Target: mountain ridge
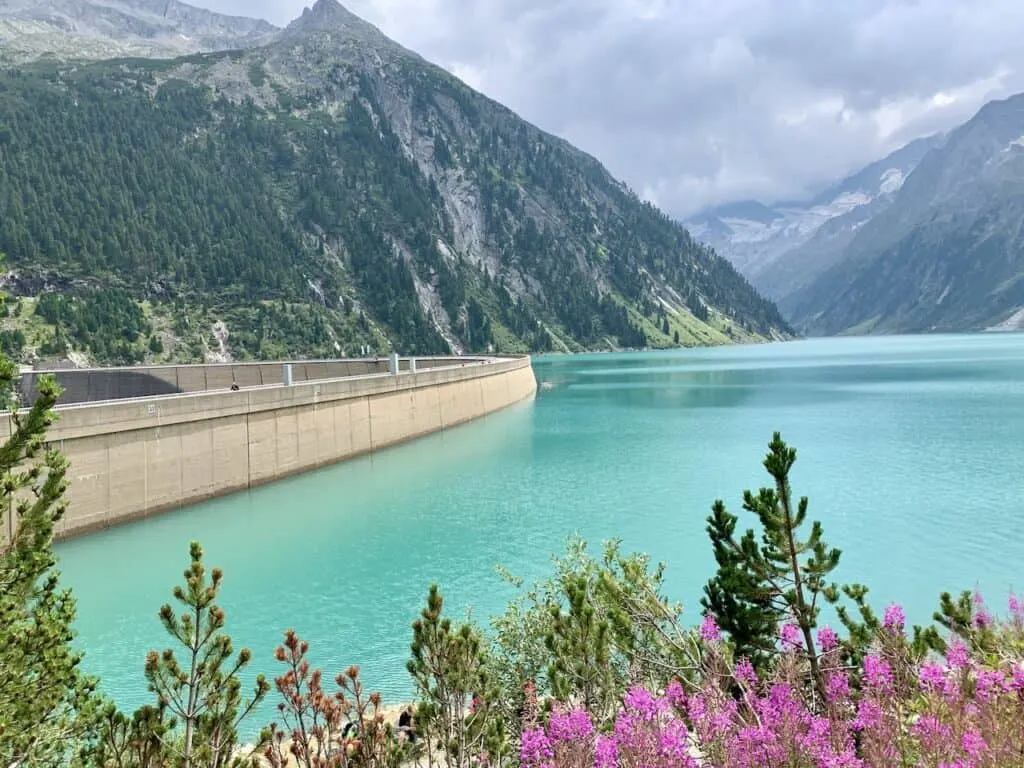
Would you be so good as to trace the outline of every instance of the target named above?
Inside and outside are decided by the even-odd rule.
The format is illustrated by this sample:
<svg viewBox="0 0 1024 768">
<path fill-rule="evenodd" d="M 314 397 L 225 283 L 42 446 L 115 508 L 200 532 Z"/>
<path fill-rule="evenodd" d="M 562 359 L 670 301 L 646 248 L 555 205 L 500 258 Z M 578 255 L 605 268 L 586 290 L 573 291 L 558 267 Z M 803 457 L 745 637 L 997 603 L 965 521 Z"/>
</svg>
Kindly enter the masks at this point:
<svg viewBox="0 0 1024 768">
<path fill-rule="evenodd" d="M 328 0 L 322 0 L 266 44 L 165 60 L 118 59 L 65 69 L 29 66 L 5 75 L 0 100 L 15 126 L 0 137 L 0 159 L 11 183 L 0 194 L 0 245 L 13 269 L 11 286 L 63 286 L 67 297 L 21 296 L 7 309 L 6 332 L 31 331 L 20 347 L 45 353 L 87 354 L 104 361 L 340 354 L 366 347 L 409 352 L 571 350 L 723 343 L 787 337 L 792 331 L 772 303 L 763 299 L 733 267 L 611 176 L 596 159 L 537 128 Z M 109 329 L 117 323 L 136 330 L 123 339 Z"/>
<path fill-rule="evenodd" d="M 814 334 L 865 332 L 888 333 L 1012 329 L 1020 326 L 1024 304 L 1024 146 L 1024 93 L 985 104 L 972 118 L 951 132 L 943 145 L 927 155 L 908 178 L 891 206 L 866 223 L 844 250 L 842 257 L 828 270 L 785 300 L 788 311 L 801 327 Z"/>
<path fill-rule="evenodd" d="M 28 62 L 43 58 L 62 60 L 100 60 L 124 56 L 171 57 L 194 53 L 246 48 L 268 43 L 280 30 L 265 20 L 220 14 L 175 0 L 16 0 L 5 0 L 0 6 L 0 57 L 17 62 Z"/>
<path fill-rule="evenodd" d="M 780 301 L 830 266 L 837 254 L 862 224 L 889 205 L 905 180 L 925 155 L 944 141 L 944 134 L 939 133 L 917 139 L 831 185 L 804 201 L 790 201 L 769 205 L 753 200 L 714 207 L 685 222 L 698 238 L 705 240 L 737 266 L 757 288 L 773 299 Z"/>
</svg>

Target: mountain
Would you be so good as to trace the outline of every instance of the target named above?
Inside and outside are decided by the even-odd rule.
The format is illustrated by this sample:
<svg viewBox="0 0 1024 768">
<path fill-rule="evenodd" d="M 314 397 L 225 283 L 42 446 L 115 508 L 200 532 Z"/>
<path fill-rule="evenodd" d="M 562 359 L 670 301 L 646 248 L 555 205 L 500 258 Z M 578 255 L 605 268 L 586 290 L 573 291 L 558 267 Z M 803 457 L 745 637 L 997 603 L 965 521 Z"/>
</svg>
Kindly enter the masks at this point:
<svg viewBox="0 0 1024 768">
<path fill-rule="evenodd" d="M 906 178 L 929 151 L 942 144 L 942 134 L 916 140 L 826 189 L 809 200 L 784 202 L 769 206 L 753 201 L 728 204 L 707 211 L 685 223 L 693 235 L 709 243 L 744 273 L 759 290 L 780 302 L 832 265 L 859 227 L 890 204 Z"/>
<path fill-rule="evenodd" d="M 609 175 L 597 160 L 528 123 L 397 44 L 332 0 L 320 0 L 266 44 L 166 60 L 126 59 L 74 64 L 34 63 L 0 74 L 0 251 L 7 253 L 6 300 L 0 346 L 29 359 L 34 354 L 111 362 L 352 354 L 366 348 L 422 354 L 455 351 L 571 350 L 706 344 L 783 337 L 791 332 L 773 304 L 761 297 L 729 263 Z"/>
<path fill-rule="evenodd" d="M 890 206 L 862 225 L 832 267 L 785 300 L 791 314 L 802 327 L 815 334 L 951 331 L 1024 328 L 1024 94 L 986 104 L 972 119 L 952 132 L 942 146 L 929 153 L 909 176 Z"/>
<path fill-rule="evenodd" d="M 106 59 L 118 56 L 172 57 L 190 53 L 246 48 L 270 42 L 280 30 L 264 21 L 223 15 L 190 6 L 175 0 L 0 0 L 0 57 L 20 62 L 44 58 L 62 60 L 85 59 Z"/>
</svg>

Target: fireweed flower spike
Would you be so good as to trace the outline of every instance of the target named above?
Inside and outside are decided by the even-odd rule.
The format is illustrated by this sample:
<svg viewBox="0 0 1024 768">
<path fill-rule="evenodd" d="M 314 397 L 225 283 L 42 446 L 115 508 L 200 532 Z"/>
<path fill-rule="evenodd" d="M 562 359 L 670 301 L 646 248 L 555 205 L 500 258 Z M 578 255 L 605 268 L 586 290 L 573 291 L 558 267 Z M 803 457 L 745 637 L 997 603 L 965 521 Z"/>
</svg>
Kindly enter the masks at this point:
<svg viewBox="0 0 1024 768">
<path fill-rule="evenodd" d="M 902 607 L 897 604 L 890 604 L 885 611 L 883 621 L 883 627 L 896 632 L 902 632 L 905 625 L 905 615 Z"/>
<path fill-rule="evenodd" d="M 803 639 L 799 627 L 791 622 L 783 625 L 780 635 L 781 642 L 784 650 L 791 650 L 803 648 Z"/>
<path fill-rule="evenodd" d="M 816 637 L 824 653 L 837 660 L 826 667 L 827 702 L 816 704 L 805 669 L 795 664 L 798 654 L 783 654 L 772 673 L 758 678 L 749 662 L 742 658 L 725 674 L 707 674 L 686 692 L 679 681 L 672 681 L 661 696 L 644 687 L 630 687 L 612 720 L 601 724 L 580 709 L 554 709 L 548 726 L 524 732 L 521 754 L 525 768 L 748 768 L 770 765 L 822 768 L 888 768 L 895 766 L 986 768 L 1020 765 L 1024 747 L 1024 639 L 1012 611 L 1007 621 L 993 620 L 992 631 L 1005 640 L 1003 656 L 987 657 L 956 639 L 950 640 L 946 657 L 915 660 L 907 643 L 879 642 L 864 658 L 861 669 L 851 674 L 838 663 L 835 633 L 823 626 Z M 901 610 L 890 606 L 881 630 L 902 632 L 904 624 Z M 739 683 L 743 694 L 737 697 L 735 683 Z"/>
<path fill-rule="evenodd" d="M 719 629 L 713 617 L 710 615 L 704 617 L 700 630 L 701 638 L 706 642 L 716 642 L 720 641 L 721 637 Z"/>
<path fill-rule="evenodd" d="M 966 667 L 969 661 L 968 651 L 965 645 L 957 638 L 947 649 L 946 658 L 948 664 L 951 669 L 960 669 Z"/>
<path fill-rule="evenodd" d="M 1006 619 L 990 614 L 979 595 L 943 596 L 940 624 L 948 631 L 941 644 L 933 630 L 908 636 L 906 615 L 900 604 L 889 604 L 878 621 L 857 584 L 841 590 L 862 609 L 863 622 L 839 613 L 846 634 L 842 639 L 833 628 L 819 625 L 815 595 L 831 601 L 838 589 L 821 578 L 838 563 L 839 551 L 826 552 L 816 523 L 808 540 L 815 543 L 813 560 L 801 560 L 811 550 L 788 536 L 800 528 L 807 501 L 794 505 L 787 475 L 795 456 L 777 434 L 765 463 L 776 485 L 744 496 L 745 509 L 758 514 L 763 533 L 777 542 L 763 547 L 754 529 L 737 539 L 736 520 L 719 502 L 708 522 L 719 568 L 701 600 L 707 616 L 688 639 L 703 653 L 683 654 L 689 666 L 676 668 L 671 660 L 660 673 L 639 666 L 614 690 L 613 705 L 580 710 L 578 696 L 553 707 L 549 718 L 528 719 L 521 750 L 523 768 L 912 768 L 1024 768 L 1024 598 L 1010 594 Z"/>
<path fill-rule="evenodd" d="M 838 647 L 838 638 L 834 630 L 827 626 L 822 626 L 817 633 L 817 640 L 823 653 L 827 653 L 834 650 Z"/>
</svg>

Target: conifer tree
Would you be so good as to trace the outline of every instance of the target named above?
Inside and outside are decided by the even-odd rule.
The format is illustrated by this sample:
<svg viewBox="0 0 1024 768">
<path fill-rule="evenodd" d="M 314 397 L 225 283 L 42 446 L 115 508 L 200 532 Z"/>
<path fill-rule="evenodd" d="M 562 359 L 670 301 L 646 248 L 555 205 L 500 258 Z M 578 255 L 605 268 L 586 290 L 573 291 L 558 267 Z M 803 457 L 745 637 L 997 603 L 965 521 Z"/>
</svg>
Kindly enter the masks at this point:
<svg viewBox="0 0 1024 768">
<path fill-rule="evenodd" d="M 247 701 L 242 696 L 239 674 L 251 661 L 251 652 L 242 648 L 234 659 L 231 638 L 222 632 L 225 624 L 225 613 L 215 602 L 222 583 L 222 572 L 215 567 L 208 581 L 202 559 L 202 549 L 198 542 L 192 542 L 190 548 L 190 567 L 184 572 L 185 586 L 175 586 L 173 596 L 185 608 L 179 617 L 168 603 L 160 608 L 159 617 L 166 630 L 184 649 L 183 660 L 179 661 L 173 649 L 147 654 L 145 674 L 151 689 L 158 696 L 158 712 L 168 711 L 185 727 L 179 755 L 174 755 L 184 768 L 218 768 L 235 764 L 233 752 L 237 744 L 237 726 L 267 694 L 270 686 L 262 675 L 258 676 L 252 698 Z"/>
<path fill-rule="evenodd" d="M 949 592 L 941 592 L 939 610 L 933 613 L 932 619 L 938 626 L 930 626 L 926 628 L 914 627 L 914 637 L 917 650 L 922 654 L 929 650 L 945 654 L 949 644 L 937 628 L 942 628 L 949 637 L 959 639 L 976 655 L 995 663 L 999 648 L 999 640 L 992 617 L 985 608 L 980 594 L 962 590 L 956 598 Z"/>
<path fill-rule="evenodd" d="M 443 598 L 436 585 L 431 585 L 421 617 L 414 622 L 410 661 L 407 666 L 415 685 L 419 702 L 415 714 L 414 723 L 415 731 L 444 751 L 448 768 L 466 768 L 484 756 L 488 765 L 501 766 L 508 753 L 508 743 L 504 725 L 497 714 L 498 687 L 494 685 L 487 671 L 487 661 L 480 631 L 467 622 L 455 627 L 443 614 Z M 426 753 L 429 766 L 434 764 L 434 752 L 428 742 Z"/>
<path fill-rule="evenodd" d="M 551 606 L 552 628 L 546 639 L 546 644 L 551 656 L 548 674 L 554 696 L 563 702 L 577 697 L 587 711 L 605 716 L 614 704 L 609 698 L 617 695 L 616 675 L 612 661 L 613 645 L 613 627 L 610 618 L 595 605 L 596 597 L 591 591 L 596 585 L 583 574 L 565 582 L 564 587 L 568 605 L 566 612 L 558 605 Z"/>
<path fill-rule="evenodd" d="M 287 630 L 283 644 L 275 651 L 275 658 L 286 666 L 286 671 L 273 682 L 282 699 L 277 707 L 282 723 L 272 722 L 263 737 L 269 742 L 264 756 L 272 768 L 326 768 L 336 766 L 347 768 L 398 768 L 416 757 L 416 749 L 411 744 L 396 741 L 391 723 L 385 722 L 379 692 L 365 693 L 357 666 L 352 666 L 334 678 L 338 688 L 333 693 L 324 688 L 322 671 L 312 667 L 307 656 L 309 647 L 293 630 Z"/>
<path fill-rule="evenodd" d="M 17 369 L 9 360 L 0 356 L 0 406 L 4 407 L 11 431 L 0 449 L 0 660 L 0 766 L 65 766 L 79 748 L 86 746 L 95 734 L 99 703 L 94 691 L 96 682 L 82 675 L 78 667 L 82 656 L 71 648 L 75 603 L 69 590 L 61 589 L 52 544 L 54 526 L 64 513 L 67 461 L 58 451 L 47 449 L 44 442 L 60 391 L 54 379 L 43 376 L 38 384 L 39 396 L 30 410 L 20 412 L 16 387 Z"/>
<path fill-rule="evenodd" d="M 175 740 L 174 719 L 166 716 L 166 707 L 143 706 L 130 716 L 123 713 L 111 702 L 105 706 L 101 720 L 99 741 L 90 755 L 89 765 L 95 768 L 164 768 L 172 763 L 170 746 Z"/>
<path fill-rule="evenodd" d="M 808 504 L 806 496 L 794 501 L 788 476 L 796 460 L 796 450 L 788 446 L 776 431 L 763 464 L 774 482 L 773 487 L 762 488 L 755 496 L 750 490 L 744 493 L 743 508 L 757 516 L 760 526 L 760 537 L 750 528 L 738 539 L 736 533 L 737 517 L 728 512 L 721 500 L 715 502 L 707 527 L 718 568 L 716 574 L 706 585 L 702 602 L 705 614 L 710 614 L 732 642 L 736 653 L 763 667 L 775 650 L 781 622 L 791 620 L 799 630 L 813 685 L 818 695 L 824 698 L 825 689 L 813 632 L 822 602 L 838 600 L 839 587 L 827 581 L 829 575 L 839 563 L 841 552 L 824 544 L 821 522 L 813 521 L 806 538 L 801 538 L 801 528 L 806 520 Z"/>
</svg>

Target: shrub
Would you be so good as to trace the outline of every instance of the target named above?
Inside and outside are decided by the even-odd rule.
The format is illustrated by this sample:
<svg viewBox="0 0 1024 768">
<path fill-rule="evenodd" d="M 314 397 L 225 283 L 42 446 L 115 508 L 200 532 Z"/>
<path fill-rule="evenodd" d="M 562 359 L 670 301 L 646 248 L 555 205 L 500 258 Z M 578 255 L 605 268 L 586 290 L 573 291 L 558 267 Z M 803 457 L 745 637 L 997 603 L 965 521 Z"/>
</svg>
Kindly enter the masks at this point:
<svg viewBox="0 0 1024 768">
<path fill-rule="evenodd" d="M 394 768 L 413 754 L 412 748 L 395 740 L 391 727 L 384 720 L 379 693 L 364 694 L 358 667 L 354 666 L 334 678 L 338 689 L 332 693 L 323 688 L 321 670 L 312 668 L 307 658 L 308 644 L 297 636 L 293 630 L 287 630 L 283 643 L 276 651 L 275 658 L 286 667 L 286 671 L 275 679 L 275 686 L 282 698 L 278 706 L 282 726 L 273 722 L 263 736 L 268 744 L 264 755 L 272 768 L 283 768 L 294 763 L 303 768 L 324 768 L 328 766 L 359 768 Z"/>
<path fill-rule="evenodd" d="M 724 652 L 706 668 L 701 685 L 691 692 L 674 682 L 658 694 L 639 687 L 628 692 L 610 733 L 599 733 L 586 709 L 556 707 L 545 724 L 534 719 L 524 729 L 520 755 L 525 768 L 591 768 L 710 765 L 716 768 L 754 768 L 762 766 L 806 766 L 810 768 L 889 768 L 893 766 L 920 766 L 924 768 L 1001 768 L 1024 765 L 1024 663 L 1020 650 L 1024 634 L 1024 604 L 1011 597 L 1009 618 L 997 623 L 979 602 L 973 618 L 992 630 L 993 646 L 1003 651 L 994 657 L 972 650 L 957 636 L 949 642 L 946 654 L 920 660 L 904 630 L 902 609 L 891 605 L 855 677 L 845 665 L 836 633 L 826 626 L 818 630 L 819 661 L 828 692 L 824 707 L 815 706 L 808 676 L 808 660 L 799 647 L 802 633 L 787 629 L 778 640 L 780 656 L 771 676 L 759 677 L 747 659 L 728 665 Z M 710 656 L 722 650 L 720 640 L 710 639 Z"/>
</svg>

